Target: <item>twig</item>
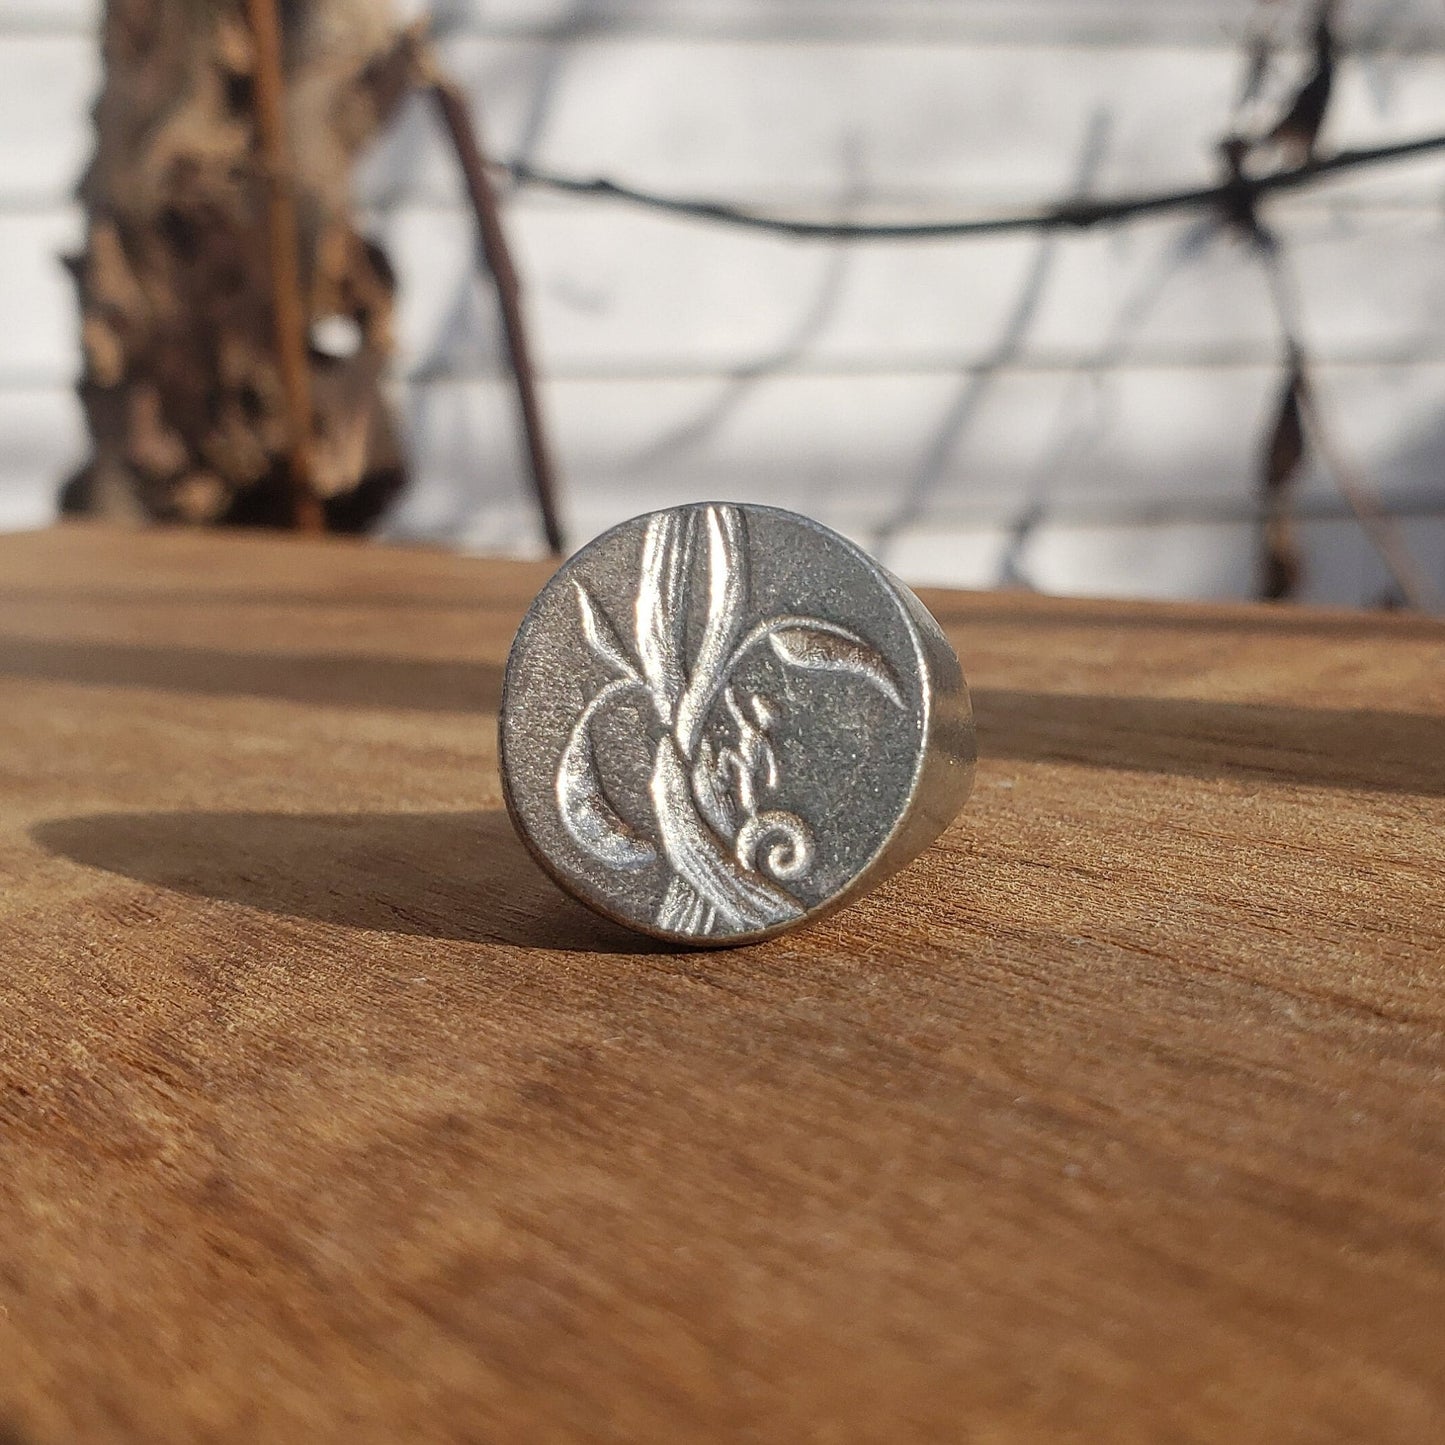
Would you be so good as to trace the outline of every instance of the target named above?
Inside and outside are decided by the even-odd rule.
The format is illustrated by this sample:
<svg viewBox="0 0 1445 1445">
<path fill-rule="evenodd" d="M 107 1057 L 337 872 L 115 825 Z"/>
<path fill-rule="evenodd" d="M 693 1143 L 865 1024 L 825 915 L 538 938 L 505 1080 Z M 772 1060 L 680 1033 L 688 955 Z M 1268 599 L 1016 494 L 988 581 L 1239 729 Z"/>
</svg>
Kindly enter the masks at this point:
<svg viewBox="0 0 1445 1445">
<path fill-rule="evenodd" d="M 276 0 L 246 0 L 256 50 L 255 75 L 256 116 L 268 193 L 267 210 L 274 329 L 288 431 L 288 465 L 294 525 L 303 532 L 319 533 L 325 530 L 324 512 L 314 490 L 312 455 L 312 408 L 307 350 L 307 311 L 302 298 L 299 238 L 294 176 L 286 137 L 280 27 Z"/>
<path fill-rule="evenodd" d="M 1020 214 L 932 222 L 864 223 L 809 221 L 756 212 L 717 201 L 676 197 L 650 192 L 602 177 L 588 179 L 545 170 L 524 162 L 498 163 L 518 183 L 570 194 L 617 200 L 654 210 L 803 239 L 850 240 L 920 240 L 1020 232 L 1080 229 L 1152 214 L 1201 209 L 1219 209 L 1272 192 L 1305 188 L 1328 175 L 1445 150 L 1445 133 L 1382 146 L 1347 150 L 1258 176 L 1241 175 L 1214 185 L 1102 199 L 1068 200 Z"/>
<path fill-rule="evenodd" d="M 549 551 L 558 557 L 564 552 L 564 538 L 558 515 L 554 477 L 522 309 L 520 284 L 507 244 L 478 129 L 464 93 L 432 63 L 428 65 L 430 87 L 456 153 L 476 219 L 483 257 L 496 285 L 504 336 L 515 383 L 529 459 L 531 478 Z"/>
<path fill-rule="evenodd" d="M 1269 242 L 1259 248 L 1293 380 L 1293 392 L 1297 414 L 1339 492 L 1379 556 L 1409 608 L 1425 613 L 1436 611 L 1434 589 L 1421 572 L 1394 519 L 1382 508 L 1374 489 L 1368 485 L 1337 442 L 1320 409 L 1303 340 L 1298 297 L 1282 246 L 1272 233 L 1266 233 Z"/>
</svg>

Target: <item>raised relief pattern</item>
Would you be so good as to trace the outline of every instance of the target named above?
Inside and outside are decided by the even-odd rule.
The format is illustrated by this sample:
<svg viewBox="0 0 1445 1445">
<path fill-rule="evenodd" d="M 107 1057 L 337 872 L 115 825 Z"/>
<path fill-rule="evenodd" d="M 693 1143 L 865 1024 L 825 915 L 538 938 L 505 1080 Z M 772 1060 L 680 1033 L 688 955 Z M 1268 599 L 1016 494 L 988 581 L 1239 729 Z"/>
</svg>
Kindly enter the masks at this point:
<svg viewBox="0 0 1445 1445">
<path fill-rule="evenodd" d="M 555 796 L 566 831 L 590 856 L 618 870 L 665 862 L 671 876 L 654 921 L 660 929 L 691 936 L 728 935 L 772 927 L 807 911 L 788 886 L 809 876 L 817 852 L 809 823 L 793 812 L 765 805 L 782 781 L 772 733 L 780 712 L 772 698 L 740 688 L 737 672 L 750 651 L 766 645 L 780 662 L 798 669 L 848 674 L 903 709 L 898 680 L 879 651 L 846 627 L 811 616 L 777 615 L 748 624 L 749 566 L 745 520 L 739 508 L 715 505 L 660 513 L 650 519 L 642 545 L 630 648 L 618 627 L 580 582 L 575 582 L 581 630 L 589 649 L 611 675 L 575 719 L 559 762 Z M 661 724 L 647 789 L 653 816 L 641 825 L 621 817 L 605 792 L 593 723 L 626 697 L 645 699 Z M 688 625 L 696 593 L 706 599 L 700 627 Z"/>
</svg>

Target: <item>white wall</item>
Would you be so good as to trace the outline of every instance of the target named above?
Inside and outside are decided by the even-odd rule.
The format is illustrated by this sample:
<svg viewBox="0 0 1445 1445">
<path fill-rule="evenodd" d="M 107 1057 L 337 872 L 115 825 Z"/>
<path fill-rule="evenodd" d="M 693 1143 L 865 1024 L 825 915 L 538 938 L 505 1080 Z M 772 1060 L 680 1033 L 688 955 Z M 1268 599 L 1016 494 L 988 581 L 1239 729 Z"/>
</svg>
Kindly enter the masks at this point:
<svg viewBox="0 0 1445 1445">
<path fill-rule="evenodd" d="M 86 454 L 80 409 L 68 387 L 78 369 L 78 329 L 71 286 L 56 257 L 78 246 L 83 233 L 79 211 L 68 199 L 89 148 L 87 108 L 98 79 L 99 63 L 91 26 L 92 6 L 84 0 L 0 0 L 0 529 L 41 525 L 52 517 L 58 483 Z"/>
<path fill-rule="evenodd" d="M 509 224 L 525 277 L 574 540 L 644 507 L 711 494 L 774 501 L 812 512 L 873 546 L 906 577 L 983 584 L 1014 577 L 1054 591 L 1248 596 L 1254 583 L 1254 461 L 1279 378 L 1279 338 L 1259 268 L 1243 249 L 1178 218 L 1080 235 L 852 246 L 781 239 L 529 191 L 511 199 Z M 493 150 L 557 169 L 825 218 L 941 217 L 1025 206 L 1045 198 L 1208 181 L 1242 71 L 1240 39 L 1256 5 L 1231 0 L 475 0 L 438 4 L 446 58 L 483 105 Z M 1416 554 L 1445 581 L 1445 157 L 1373 171 L 1270 205 L 1296 269 L 1323 401 L 1341 441 L 1405 523 Z M 535 536 L 489 292 L 474 277 L 469 226 L 452 165 L 428 110 L 414 105 L 371 160 L 363 184 L 368 219 L 388 243 L 402 276 L 400 392 L 416 480 L 391 532 L 529 550 Z M 68 386 L 76 366 L 71 295 L 53 256 L 78 230 L 66 196 L 87 148 L 86 104 L 97 70 L 88 0 L 0 0 L 0 525 L 29 525 L 48 517 L 55 480 L 83 451 Z M 1343 64 L 1327 142 L 1360 146 L 1445 128 L 1445 10 L 1432 0 L 1344 0 L 1345 19 L 1364 51 Z M 1309 477 L 1299 500 L 1312 599 L 1371 603 L 1388 588 L 1384 573 L 1323 475 Z"/>
</svg>

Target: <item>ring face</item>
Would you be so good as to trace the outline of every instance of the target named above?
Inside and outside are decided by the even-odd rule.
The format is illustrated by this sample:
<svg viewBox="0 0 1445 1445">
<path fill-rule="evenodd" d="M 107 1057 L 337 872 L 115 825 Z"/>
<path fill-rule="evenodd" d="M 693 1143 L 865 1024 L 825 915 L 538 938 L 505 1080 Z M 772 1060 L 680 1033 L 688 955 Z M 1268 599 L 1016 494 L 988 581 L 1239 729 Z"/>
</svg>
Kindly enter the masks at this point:
<svg viewBox="0 0 1445 1445">
<path fill-rule="evenodd" d="M 565 889 L 610 918 L 655 936 L 695 944 L 735 943 L 766 936 L 838 905 L 924 847 L 962 804 L 972 773 L 972 730 L 958 662 L 917 600 L 859 549 L 813 521 L 781 510 L 716 503 L 671 509 L 628 521 L 589 544 L 554 574 L 524 619 L 508 660 L 500 721 L 502 774 L 509 810 L 526 844 Z"/>
</svg>

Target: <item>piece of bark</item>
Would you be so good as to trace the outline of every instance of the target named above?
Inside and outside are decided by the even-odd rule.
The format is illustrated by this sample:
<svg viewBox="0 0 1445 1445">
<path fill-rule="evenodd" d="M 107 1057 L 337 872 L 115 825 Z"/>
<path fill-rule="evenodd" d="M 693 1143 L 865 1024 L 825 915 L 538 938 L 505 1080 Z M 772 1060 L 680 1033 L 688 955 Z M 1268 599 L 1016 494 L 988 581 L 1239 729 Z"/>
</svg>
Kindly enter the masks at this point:
<svg viewBox="0 0 1445 1445">
<path fill-rule="evenodd" d="M 241 0 L 108 0 L 104 20 L 105 83 L 95 108 L 96 149 L 79 191 L 88 214 L 86 247 L 70 264 L 79 294 L 84 365 L 80 394 L 92 440 L 92 457 L 62 490 L 62 510 L 138 520 L 290 526 L 294 514 L 286 413 L 278 364 L 267 236 L 267 179 L 258 144 L 254 89 L 255 48 Z M 303 311 L 314 338 L 340 326 L 350 336 L 345 348 L 309 346 L 312 405 L 310 480 L 332 530 L 365 530 L 404 485 L 404 470 L 381 380 L 392 348 L 394 278 L 383 251 L 357 231 L 350 200 L 350 176 L 356 157 L 414 82 L 418 34 L 397 27 L 390 5 L 371 0 L 295 0 L 282 6 L 291 177 L 297 201 Z"/>
</svg>

